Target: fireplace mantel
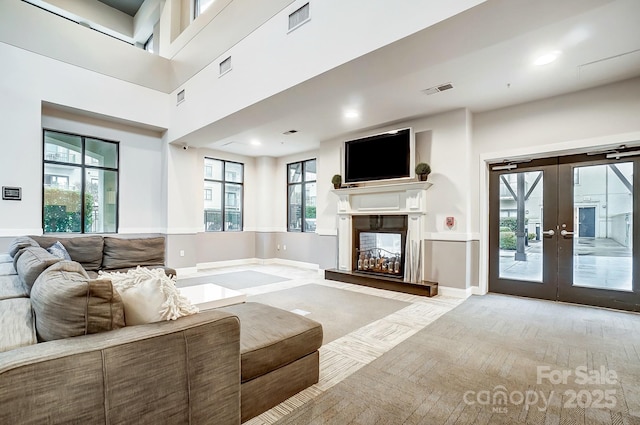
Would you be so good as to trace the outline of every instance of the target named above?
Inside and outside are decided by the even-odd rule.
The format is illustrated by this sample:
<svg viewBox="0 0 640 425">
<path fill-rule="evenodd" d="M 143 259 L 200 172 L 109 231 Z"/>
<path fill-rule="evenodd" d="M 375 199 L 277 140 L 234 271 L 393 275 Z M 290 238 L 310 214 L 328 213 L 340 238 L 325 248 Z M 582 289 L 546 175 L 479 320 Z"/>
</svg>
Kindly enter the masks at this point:
<svg viewBox="0 0 640 425">
<path fill-rule="evenodd" d="M 353 241 L 353 235 L 352 216 L 357 215 L 408 215 L 408 226 L 407 239 L 410 245 L 417 247 L 417 255 L 421 256 L 422 235 L 425 228 L 425 217 L 427 213 L 426 196 L 426 190 L 432 186 L 430 182 L 414 181 L 412 182 L 370 186 L 344 188 L 331 190 L 339 197 L 337 206 L 338 224 L 338 269 L 344 271 L 353 271 L 352 251 Z M 416 280 L 411 277 L 410 281 Z"/>
<path fill-rule="evenodd" d="M 332 192 L 336 193 L 338 196 L 358 194 L 383 193 L 384 192 L 398 192 L 410 190 L 425 190 L 432 186 L 431 182 L 421 181 L 415 182 L 390 184 L 382 185 L 364 186 L 346 187 L 338 189 L 332 189 Z"/>
<path fill-rule="evenodd" d="M 339 197 L 338 206 L 338 215 L 347 214 L 426 214 L 426 204 L 424 192 L 433 185 L 428 182 L 414 182 L 335 189 L 331 190 Z"/>
</svg>

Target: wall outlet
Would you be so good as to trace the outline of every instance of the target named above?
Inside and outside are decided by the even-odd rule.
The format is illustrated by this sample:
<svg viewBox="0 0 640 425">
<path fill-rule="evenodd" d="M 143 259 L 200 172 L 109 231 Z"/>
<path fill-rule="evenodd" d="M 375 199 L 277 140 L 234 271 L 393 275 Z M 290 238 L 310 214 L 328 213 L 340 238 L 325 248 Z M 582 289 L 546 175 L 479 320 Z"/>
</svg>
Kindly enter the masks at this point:
<svg viewBox="0 0 640 425">
<path fill-rule="evenodd" d="M 277 249 L 279 252 L 280 248 L 280 244 L 277 244 Z"/>
<path fill-rule="evenodd" d="M 184 257 L 185 253 L 185 252 L 184 250 L 180 250 L 179 255 L 181 256 L 179 257 Z"/>
<path fill-rule="evenodd" d="M 287 247 L 286 249 L 286 245 L 283 245 L 283 250 L 285 250 L 286 252 Z"/>
</svg>

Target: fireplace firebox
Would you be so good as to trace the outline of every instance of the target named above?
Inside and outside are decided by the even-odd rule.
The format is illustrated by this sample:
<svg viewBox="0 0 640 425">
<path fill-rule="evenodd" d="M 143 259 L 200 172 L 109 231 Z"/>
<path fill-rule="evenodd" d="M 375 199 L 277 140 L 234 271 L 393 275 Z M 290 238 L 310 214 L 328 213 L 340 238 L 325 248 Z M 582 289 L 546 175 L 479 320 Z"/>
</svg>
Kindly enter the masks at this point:
<svg viewBox="0 0 640 425">
<path fill-rule="evenodd" d="M 408 220 L 406 215 L 353 215 L 352 220 L 353 237 L 352 266 L 354 272 L 377 275 L 381 275 L 402 280 L 404 277 L 405 249 L 407 233 Z"/>
</svg>

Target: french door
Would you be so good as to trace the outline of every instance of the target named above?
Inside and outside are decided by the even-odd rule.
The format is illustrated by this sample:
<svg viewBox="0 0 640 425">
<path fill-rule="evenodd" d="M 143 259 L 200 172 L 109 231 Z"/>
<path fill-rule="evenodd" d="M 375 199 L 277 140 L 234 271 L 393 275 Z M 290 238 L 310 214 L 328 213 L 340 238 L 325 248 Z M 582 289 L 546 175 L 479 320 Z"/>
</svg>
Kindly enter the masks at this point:
<svg viewBox="0 0 640 425">
<path fill-rule="evenodd" d="M 634 247 L 640 247 L 639 232 L 632 231 L 638 222 L 640 191 L 640 160 L 630 152 L 615 152 L 593 155 L 579 155 L 549 158 L 520 163 L 495 165 L 491 168 L 489 195 L 490 205 L 489 220 L 489 291 L 494 292 L 628 310 L 640 311 L 640 256 Z"/>
</svg>

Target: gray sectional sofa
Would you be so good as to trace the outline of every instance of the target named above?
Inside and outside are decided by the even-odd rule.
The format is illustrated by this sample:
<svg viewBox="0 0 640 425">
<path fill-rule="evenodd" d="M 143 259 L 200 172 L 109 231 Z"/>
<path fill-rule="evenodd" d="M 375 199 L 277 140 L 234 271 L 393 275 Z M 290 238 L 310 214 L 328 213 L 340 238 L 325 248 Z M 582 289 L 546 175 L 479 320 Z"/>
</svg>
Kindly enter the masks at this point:
<svg viewBox="0 0 640 425">
<path fill-rule="evenodd" d="M 247 303 L 202 312 L 174 320 L 126 327 L 121 298 L 108 279 L 96 278 L 98 269 L 127 270 L 134 261 L 150 267 L 164 267 L 167 274 L 176 272 L 164 266 L 164 247 L 160 256 L 154 248 L 164 240 L 125 239 L 114 241 L 102 238 L 102 261 L 97 261 L 96 237 L 87 236 L 62 240 L 71 260 L 58 258 L 45 249 L 58 241 L 40 237 L 15 239 L 8 254 L 0 254 L 0 407 L 0 423 L 25 424 L 81 423 L 88 424 L 236 424 L 254 417 L 318 381 L 319 369 L 319 348 L 322 342 L 322 328 L 319 323 L 283 310 L 257 303 Z"/>
</svg>

